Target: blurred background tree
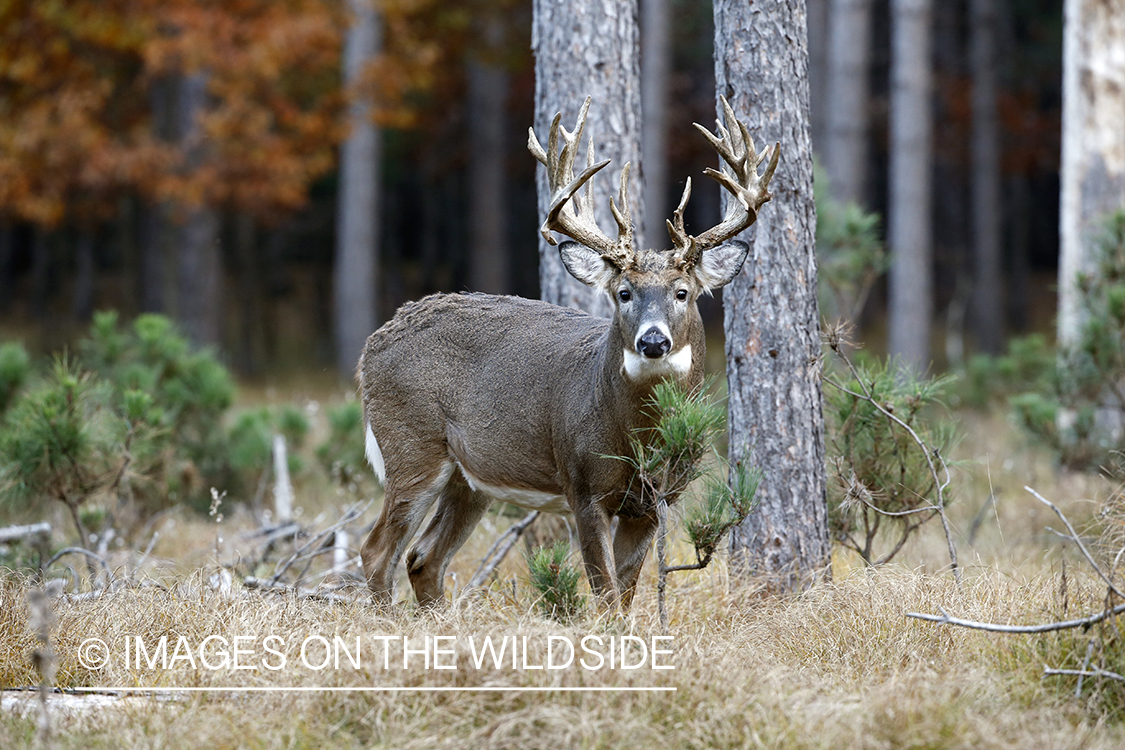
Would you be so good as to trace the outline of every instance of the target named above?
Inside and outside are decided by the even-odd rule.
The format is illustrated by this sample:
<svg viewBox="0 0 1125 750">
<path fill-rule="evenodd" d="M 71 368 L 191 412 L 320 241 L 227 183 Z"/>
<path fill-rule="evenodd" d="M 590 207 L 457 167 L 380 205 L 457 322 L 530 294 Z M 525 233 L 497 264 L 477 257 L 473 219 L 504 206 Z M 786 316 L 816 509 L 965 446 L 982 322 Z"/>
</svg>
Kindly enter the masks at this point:
<svg viewBox="0 0 1125 750">
<path fill-rule="evenodd" d="M 348 3 L 323 1 L 79 0 L 60 4 L 16 0 L 0 8 L 0 336 L 21 339 L 34 354 L 56 350 L 82 333 L 95 309 L 117 309 L 124 320 L 143 312 L 167 312 L 194 342 L 215 344 L 222 360 L 243 375 L 329 368 L 349 380 L 355 345 L 330 334 L 347 310 L 338 279 L 367 278 L 374 310 L 356 329 L 377 325 L 404 301 L 433 291 L 475 288 L 540 296 L 535 163 L 525 150 L 526 130 L 536 119 L 532 0 L 374 0 L 384 40 L 349 84 L 343 71 L 344 42 L 356 16 Z M 931 93 L 920 115 L 931 128 L 932 165 L 920 177 L 930 185 L 932 302 L 920 364 L 941 371 L 976 352 L 1002 350 L 1008 335 L 1039 330 L 1052 340 L 1058 269 L 1063 0 L 968 0 L 934 4 L 929 21 Z M 663 217 L 688 177 L 715 159 L 689 125 L 715 118 L 712 7 L 683 0 L 642 0 L 621 17 L 592 17 L 590 34 L 632 23 L 628 55 L 652 72 L 628 94 L 595 103 L 592 118 L 645 93 L 640 130 L 612 118 L 590 124 L 601 154 L 634 143 L 633 190 L 646 192 L 646 243 L 664 246 Z M 894 209 L 889 180 L 892 46 L 892 0 L 809 0 L 809 81 L 813 146 L 828 170 L 835 199 L 886 219 L 873 225 L 893 264 L 911 248 L 893 240 Z M 368 101 L 367 122 L 382 136 L 381 160 L 363 180 L 380 193 L 373 230 L 379 255 L 371 273 L 344 273 L 336 213 L 344 204 L 345 139 L 354 133 L 348 103 Z M 886 351 L 889 280 L 879 279 L 858 314 L 856 337 L 876 352 Z M 711 225 L 719 214 L 718 187 L 700 182 L 688 210 L 688 225 Z M 1111 4 L 1080 25 L 1109 39 L 1124 13 Z M 568 47 L 559 53 L 560 71 L 606 67 Z M 573 113 L 577 104 L 545 101 L 542 108 Z M 703 314 L 716 321 L 719 305 L 708 301 Z M 640 139 L 650 144 L 641 164 Z"/>
</svg>

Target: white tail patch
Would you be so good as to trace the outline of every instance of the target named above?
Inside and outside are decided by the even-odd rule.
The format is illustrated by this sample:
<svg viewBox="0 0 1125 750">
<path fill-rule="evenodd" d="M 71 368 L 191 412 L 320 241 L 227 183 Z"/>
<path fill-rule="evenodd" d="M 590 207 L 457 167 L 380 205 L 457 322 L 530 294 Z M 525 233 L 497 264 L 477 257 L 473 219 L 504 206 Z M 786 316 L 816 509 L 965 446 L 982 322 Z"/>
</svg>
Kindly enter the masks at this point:
<svg viewBox="0 0 1125 750">
<path fill-rule="evenodd" d="M 690 371 L 692 364 L 692 348 L 690 343 L 678 351 L 655 359 L 645 357 L 628 348 L 623 349 L 625 373 L 630 380 L 638 380 L 654 378 L 669 375 L 686 376 Z"/>
<path fill-rule="evenodd" d="M 369 424 L 366 424 L 365 447 L 365 454 L 367 459 L 372 466 L 381 483 L 385 484 L 386 474 L 384 459 L 378 442 Z"/>
</svg>

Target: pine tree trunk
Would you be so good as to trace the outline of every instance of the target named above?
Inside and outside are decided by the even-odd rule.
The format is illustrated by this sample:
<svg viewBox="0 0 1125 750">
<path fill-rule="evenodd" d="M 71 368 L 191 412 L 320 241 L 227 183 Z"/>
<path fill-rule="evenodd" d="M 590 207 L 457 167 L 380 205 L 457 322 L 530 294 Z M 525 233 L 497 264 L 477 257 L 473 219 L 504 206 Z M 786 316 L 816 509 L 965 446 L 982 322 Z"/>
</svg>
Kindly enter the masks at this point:
<svg viewBox="0 0 1125 750">
<path fill-rule="evenodd" d="M 716 38 L 716 93 L 727 97 L 738 117 L 746 122 L 758 148 L 780 140 L 781 161 L 770 187 L 773 196 L 746 237 L 753 240 L 752 253 L 741 273 L 723 292 L 729 396 L 730 461 L 751 463 L 764 471 L 755 511 L 731 534 L 732 565 L 748 573 L 765 577 L 776 591 L 798 590 L 827 573 L 830 557 L 825 489 L 824 434 L 819 367 L 820 351 L 812 164 L 808 108 L 805 0 L 769 0 L 751 4 L 741 0 L 716 0 L 714 5 Z"/>
<path fill-rule="evenodd" d="M 583 101 L 589 94 L 593 99 L 586 125 L 586 138 L 594 137 L 598 160 L 611 159 L 613 164 L 592 179 L 599 226 L 609 237 L 616 237 L 616 226 L 610 214 L 609 201 L 620 190 L 617 175 L 626 162 L 631 163 L 629 198 L 636 246 L 643 246 L 644 216 L 640 146 L 641 134 L 639 51 L 636 1 L 602 2 L 595 0 L 534 0 L 532 48 L 536 58 L 535 131 L 544 146 L 553 116 L 561 110 L 563 126 L 572 129 Z M 609 317 L 612 302 L 601 292 L 585 286 L 570 276 L 563 266 L 556 247 L 539 238 L 541 299 L 554 303 Z M 544 221 L 550 198 L 546 175 L 541 167 L 537 169 L 539 220 Z"/>
<path fill-rule="evenodd" d="M 8 312 L 11 300 L 13 283 L 12 259 L 14 252 L 13 231 L 9 222 L 6 218 L 0 216 L 0 315 Z"/>
<path fill-rule="evenodd" d="M 352 103 L 349 114 L 350 134 L 341 146 L 339 191 L 337 207 L 337 231 L 333 286 L 336 363 L 339 374 L 347 379 L 351 377 L 367 337 L 375 330 L 377 318 L 378 270 L 378 189 L 381 159 L 381 137 L 370 118 L 370 102 L 357 100 Z M 371 0 L 349 0 L 353 18 L 345 41 L 343 66 L 345 82 L 350 85 L 355 82 L 366 64 L 379 52 L 381 32 L 379 18 Z"/>
<path fill-rule="evenodd" d="M 892 73 L 890 108 L 890 148 L 888 216 L 888 242 L 893 260 L 890 274 L 889 329 L 889 347 L 891 354 L 900 357 L 903 365 L 920 374 L 931 365 L 930 329 L 933 312 L 931 197 L 932 141 L 931 80 L 931 22 L 930 0 L 892 0 Z"/>
<path fill-rule="evenodd" d="M 827 99 L 827 145 L 820 153 L 829 178 L 833 196 L 839 200 L 864 205 L 864 181 L 867 158 L 867 115 L 871 17 L 871 0 L 832 0 L 830 20 Z"/>
<path fill-rule="evenodd" d="M 1121 52 L 1125 47 L 1125 4 L 1103 0 L 1066 0 L 1064 10 L 1064 48 L 1061 189 L 1061 245 L 1058 286 L 1059 294 L 1058 337 L 1061 343 L 1075 343 L 1084 321 L 1077 290 L 1077 278 L 1080 273 L 1091 271 L 1095 265 L 1097 241 L 1111 212 L 1125 207 L 1125 57 Z"/>
<path fill-rule="evenodd" d="M 508 148 L 507 100 L 509 89 L 509 74 L 500 61 L 504 32 L 502 21 L 495 13 L 484 16 L 481 25 L 482 49 L 469 59 L 467 67 L 468 82 L 469 172 L 469 226 L 470 254 L 469 285 L 472 290 L 504 295 L 510 291 L 509 271 L 510 259 L 507 238 L 507 190 L 506 167 Z"/>
<path fill-rule="evenodd" d="M 652 247 L 668 247 L 665 220 L 672 215 L 668 205 L 668 159 L 667 150 L 669 81 L 671 65 L 671 42 L 669 4 L 668 0 L 644 0 L 641 6 L 642 22 L 642 95 L 643 129 L 642 155 L 644 168 L 644 201 L 646 217 L 645 236 Z"/>
<path fill-rule="evenodd" d="M 143 312 L 164 313 L 166 307 L 165 300 L 165 282 L 164 233 L 165 221 L 162 207 L 149 201 L 140 201 L 138 208 L 139 212 L 138 243 L 138 290 L 140 309 Z"/>
<path fill-rule="evenodd" d="M 832 0 L 807 0 L 809 68 L 810 115 L 812 144 L 815 152 L 822 161 L 827 141 L 827 123 L 828 119 L 827 98 L 829 67 L 829 59 L 828 50 L 831 33 L 830 18 Z"/>
<path fill-rule="evenodd" d="M 970 41 L 973 82 L 972 104 L 973 108 L 971 160 L 972 178 L 971 204 L 974 266 L 972 324 L 977 350 L 998 355 L 1004 342 L 1003 289 L 1001 228 L 1003 219 L 1001 197 L 999 125 L 996 96 L 997 90 L 996 32 L 997 18 L 995 0 L 972 0 Z"/>
<path fill-rule="evenodd" d="M 178 234 L 176 279 L 177 299 L 177 317 L 184 332 L 195 345 L 219 345 L 221 341 L 222 301 L 221 285 L 222 281 L 219 235 L 220 222 L 217 211 L 206 205 L 188 209 Z M 205 142 L 197 121 L 207 106 L 207 74 L 200 72 L 180 78 L 178 116 L 180 142 L 189 169 L 197 168 L 203 159 Z"/>
<path fill-rule="evenodd" d="M 91 230 L 87 228 L 82 228 L 79 233 L 76 245 L 76 264 L 75 281 L 71 301 L 71 311 L 72 317 L 81 322 L 86 322 L 91 319 L 95 302 L 95 275 L 94 238 Z"/>
</svg>

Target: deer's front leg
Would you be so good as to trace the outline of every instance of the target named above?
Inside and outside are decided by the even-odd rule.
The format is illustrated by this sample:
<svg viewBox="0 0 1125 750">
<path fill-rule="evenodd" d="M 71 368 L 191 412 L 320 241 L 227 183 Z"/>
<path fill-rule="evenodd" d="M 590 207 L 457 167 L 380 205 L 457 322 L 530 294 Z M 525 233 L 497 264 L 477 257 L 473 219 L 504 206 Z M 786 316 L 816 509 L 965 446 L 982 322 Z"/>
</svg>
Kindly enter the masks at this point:
<svg viewBox="0 0 1125 750">
<path fill-rule="evenodd" d="M 614 543 L 614 557 L 616 561 L 616 575 L 620 593 L 622 609 L 627 610 L 632 602 L 638 577 L 658 527 L 658 519 L 653 515 L 636 518 L 620 517 Z"/>
<path fill-rule="evenodd" d="M 617 588 L 614 573 L 609 514 L 599 502 L 591 499 L 586 502 L 584 507 L 575 507 L 575 520 L 586 572 L 591 588 L 598 599 L 601 606 L 613 610 L 617 605 Z"/>
</svg>

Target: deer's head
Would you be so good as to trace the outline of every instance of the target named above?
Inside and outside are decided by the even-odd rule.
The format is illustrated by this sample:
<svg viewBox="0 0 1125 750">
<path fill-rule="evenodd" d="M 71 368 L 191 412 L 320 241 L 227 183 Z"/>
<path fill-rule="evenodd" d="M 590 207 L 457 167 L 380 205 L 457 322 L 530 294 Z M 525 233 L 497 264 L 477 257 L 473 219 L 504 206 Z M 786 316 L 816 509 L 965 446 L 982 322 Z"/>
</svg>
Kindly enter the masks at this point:
<svg viewBox="0 0 1125 750">
<path fill-rule="evenodd" d="M 627 197 L 629 163 L 622 168 L 618 200 L 609 203 L 619 230 L 615 241 L 597 227 L 589 179 L 610 163 L 606 160 L 595 164 L 592 140 L 587 151 L 587 167 L 575 177 L 573 169 L 590 103 L 586 98 L 573 133 L 560 127 L 561 113 L 554 116 L 545 151 L 529 128 L 529 151 L 546 166 L 553 199 L 541 232 L 550 244 L 556 244 L 552 230 L 575 240 L 560 244 L 560 255 L 569 273 L 583 283 L 608 293 L 615 303 L 614 323 L 624 342 L 624 363 L 627 374 L 633 379 L 674 373 L 684 375 L 693 363 L 688 331 L 699 323 L 695 302 L 699 295 L 729 283 L 739 272 L 748 254 L 747 244 L 731 239 L 754 222 L 761 206 L 771 198 L 767 188 L 779 160 L 779 144 L 758 154 L 744 124 L 737 120 L 725 99 L 721 100 L 726 121 L 735 125 L 729 132 L 720 121 L 717 136 L 696 124 L 723 159 L 722 172 L 708 168 L 704 173 L 721 183 L 732 195 L 722 223 L 694 237 L 685 231 L 683 216 L 691 191 L 690 177 L 672 219 L 667 224 L 672 244 L 671 250 L 635 250 Z M 756 170 L 773 153 L 762 176 Z M 560 133 L 564 142 L 560 151 L 558 145 Z"/>
</svg>

